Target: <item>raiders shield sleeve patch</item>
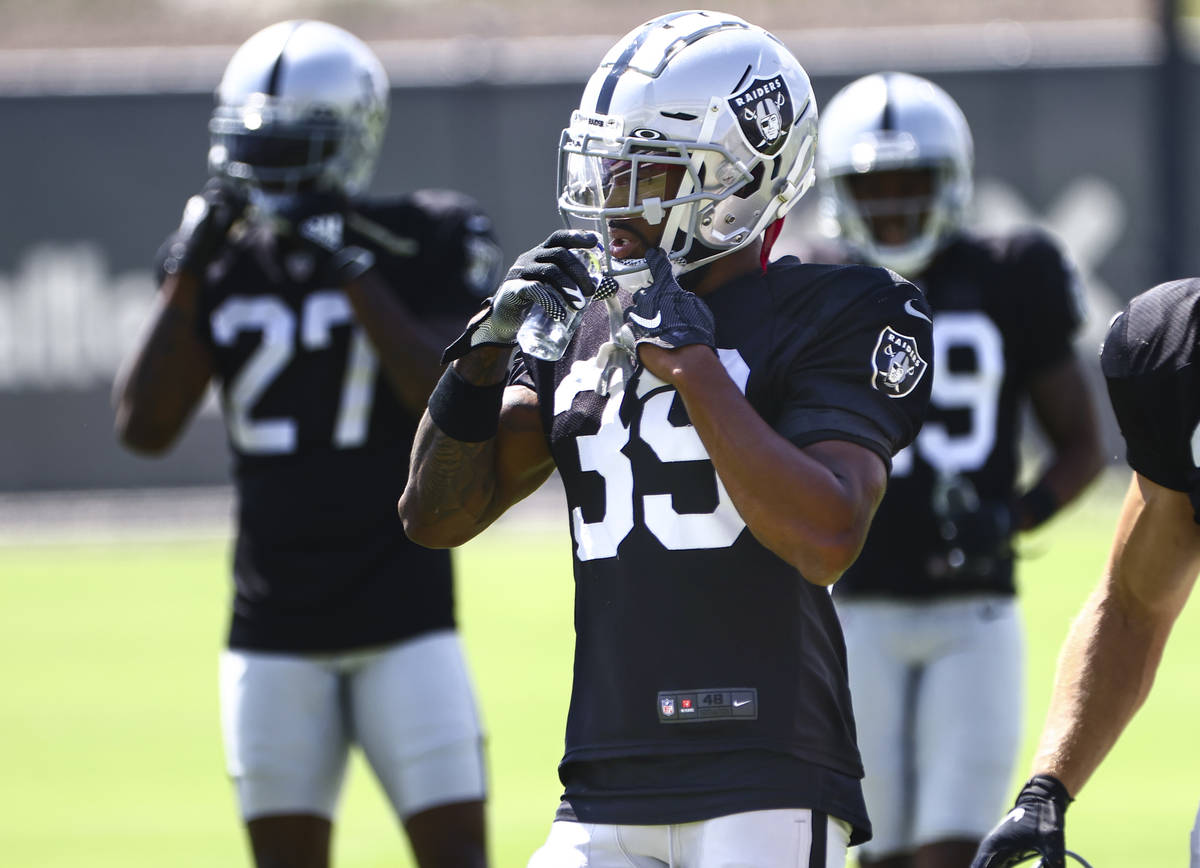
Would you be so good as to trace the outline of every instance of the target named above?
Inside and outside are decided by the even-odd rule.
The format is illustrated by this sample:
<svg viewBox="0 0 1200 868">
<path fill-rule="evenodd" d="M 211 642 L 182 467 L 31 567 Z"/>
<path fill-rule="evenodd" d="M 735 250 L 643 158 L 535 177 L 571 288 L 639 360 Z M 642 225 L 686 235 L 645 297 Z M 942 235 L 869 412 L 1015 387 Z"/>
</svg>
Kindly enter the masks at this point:
<svg viewBox="0 0 1200 868">
<path fill-rule="evenodd" d="M 917 386 L 928 367 L 928 362 L 920 356 L 915 338 L 901 334 L 888 325 L 881 331 L 872 355 L 872 387 L 893 398 L 902 397 L 908 394 Z"/>
</svg>

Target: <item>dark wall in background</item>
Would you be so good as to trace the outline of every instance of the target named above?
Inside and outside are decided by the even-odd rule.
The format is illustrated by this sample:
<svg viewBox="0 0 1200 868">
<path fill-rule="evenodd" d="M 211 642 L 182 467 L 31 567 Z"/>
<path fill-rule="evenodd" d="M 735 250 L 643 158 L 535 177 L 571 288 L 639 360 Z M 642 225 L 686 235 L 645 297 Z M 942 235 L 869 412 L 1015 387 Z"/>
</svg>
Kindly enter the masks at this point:
<svg viewBox="0 0 1200 868">
<path fill-rule="evenodd" d="M 116 362 L 132 339 L 154 289 L 148 271 L 158 243 L 176 225 L 182 203 L 205 180 L 206 124 L 212 101 L 207 95 L 0 98 L 0 165 L 6 167 L 0 225 L 0 490 L 219 483 L 226 479 L 227 462 L 220 423 L 212 409 L 201 415 L 172 456 L 155 461 L 127 456 L 112 441 L 108 393 Z M 1184 178 L 1189 206 L 1183 227 L 1162 225 L 1155 70 L 1145 66 L 938 73 L 932 76 L 959 101 L 972 124 L 977 148 L 977 176 L 1026 204 L 1032 216 L 1053 215 L 1066 191 L 1082 180 L 1097 179 L 1115 204 L 1121 233 L 1085 255 L 1084 270 L 1121 300 L 1169 276 L 1159 266 L 1163 237 L 1178 239 L 1187 271 L 1200 274 L 1200 255 L 1192 244 L 1200 218 L 1194 181 Z M 381 193 L 434 185 L 456 187 L 474 194 L 494 217 L 500 239 L 510 258 L 556 227 L 554 176 L 558 135 L 577 99 L 581 83 L 554 85 L 484 85 L 394 90 L 390 126 L 376 181 Z M 820 105 L 850 78 L 814 77 Z M 1185 114 L 1190 141 L 1200 141 L 1200 113 L 1193 104 Z M 1072 218 L 1087 225 L 1087 213 Z"/>
</svg>

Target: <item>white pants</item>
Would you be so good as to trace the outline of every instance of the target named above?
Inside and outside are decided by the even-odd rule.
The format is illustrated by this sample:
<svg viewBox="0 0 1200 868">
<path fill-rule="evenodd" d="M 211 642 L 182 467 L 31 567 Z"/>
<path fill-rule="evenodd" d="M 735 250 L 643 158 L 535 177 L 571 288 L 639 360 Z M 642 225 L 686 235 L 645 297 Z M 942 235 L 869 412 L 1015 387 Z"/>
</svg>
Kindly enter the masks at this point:
<svg viewBox="0 0 1200 868">
<path fill-rule="evenodd" d="M 837 605 L 847 644 L 849 673 L 859 744 L 865 768 L 864 793 L 874 837 L 861 847 L 864 854 L 877 860 L 941 840 L 983 838 L 1011 801 L 1013 770 L 1020 745 L 1024 661 L 1023 636 L 1015 600 L 1000 595 L 974 595 L 940 601 L 838 600 Z"/>
<path fill-rule="evenodd" d="M 220 660 L 221 715 L 228 771 L 235 783 L 244 820 L 271 815 L 303 813 L 334 817 L 351 743 L 359 744 L 399 817 L 404 818 L 441 804 L 484 799 L 485 785 L 482 734 L 467 669 L 457 634 L 447 629 L 377 649 L 325 655 L 294 655 L 226 650 Z"/>
<path fill-rule="evenodd" d="M 784 809 L 739 813 L 698 822 L 670 825 L 608 825 L 555 821 L 546 842 L 531 858 L 526 868 L 844 868 L 850 830 L 849 825 L 832 817 L 826 822 L 825 842 L 815 842 L 812 812 L 806 809 Z M 825 858 L 819 863 L 811 859 L 824 848 Z"/>
</svg>

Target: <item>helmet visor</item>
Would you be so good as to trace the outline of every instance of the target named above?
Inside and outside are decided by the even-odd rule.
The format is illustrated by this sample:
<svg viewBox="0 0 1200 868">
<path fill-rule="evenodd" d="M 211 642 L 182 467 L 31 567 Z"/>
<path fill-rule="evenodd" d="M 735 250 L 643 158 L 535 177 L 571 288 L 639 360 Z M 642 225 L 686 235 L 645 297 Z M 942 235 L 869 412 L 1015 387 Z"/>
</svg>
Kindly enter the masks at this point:
<svg viewBox="0 0 1200 868">
<path fill-rule="evenodd" d="M 560 209 L 599 217 L 638 216 L 644 213 L 646 204 L 653 200 L 664 208 L 708 198 L 701 189 L 700 178 L 686 149 L 680 145 L 650 149 L 626 140 L 621 150 L 607 149 L 564 148 L 560 153 Z"/>
<path fill-rule="evenodd" d="M 238 180 L 269 186 L 294 186 L 316 179 L 329 162 L 338 156 L 344 140 L 342 126 L 335 121 L 323 119 L 300 122 L 288 122 L 271 118 L 267 112 L 243 110 L 216 113 L 209 124 L 211 139 L 210 162 L 223 173 Z"/>
</svg>

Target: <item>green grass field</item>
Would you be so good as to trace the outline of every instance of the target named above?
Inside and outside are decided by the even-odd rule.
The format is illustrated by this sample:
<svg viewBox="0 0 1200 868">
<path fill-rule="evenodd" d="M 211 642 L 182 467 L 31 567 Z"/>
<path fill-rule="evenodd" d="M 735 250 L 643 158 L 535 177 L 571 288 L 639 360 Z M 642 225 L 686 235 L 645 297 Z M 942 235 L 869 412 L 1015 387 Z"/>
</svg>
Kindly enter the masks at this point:
<svg viewBox="0 0 1200 868">
<path fill-rule="evenodd" d="M 223 635 L 227 600 L 226 545 L 220 542 L 149 542 L 145 544 L 0 546 L 0 658 L 6 661 L 0 714 L 0 744 L 4 744 L 0 791 L 0 829 L 5 865 L 110 867 L 249 865 L 222 759 L 216 704 L 216 657 Z M 459 615 L 490 735 L 490 830 L 494 866 L 521 866 L 544 838 L 558 795 L 555 767 L 560 751 L 571 664 L 571 579 L 565 520 L 552 528 L 509 522 L 494 528 L 459 553 Z M 1200 604 L 1193 604 L 1178 624 L 1150 701 L 1068 815 L 1068 843 L 1099 867 L 1175 868 L 1186 863 L 1188 835 L 1200 795 L 1189 733 L 1200 715 Z M 1095 492 L 1048 530 L 1022 543 L 1027 556 L 1021 568 L 1029 652 L 1026 756 L 1041 725 L 1055 656 L 1065 630 L 1102 567 L 1117 506 L 1111 489 Z M 337 868 L 411 867 L 408 851 L 372 778 L 358 762 L 352 767 L 335 844 Z"/>
</svg>

